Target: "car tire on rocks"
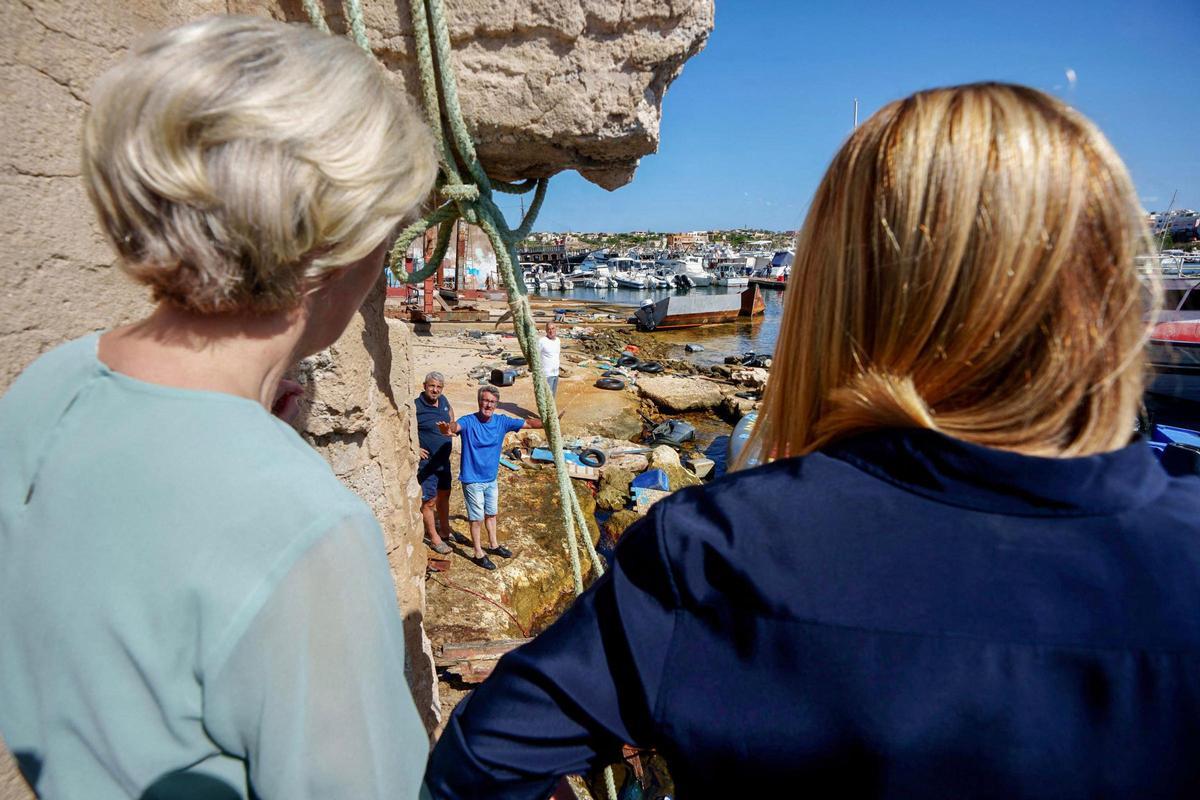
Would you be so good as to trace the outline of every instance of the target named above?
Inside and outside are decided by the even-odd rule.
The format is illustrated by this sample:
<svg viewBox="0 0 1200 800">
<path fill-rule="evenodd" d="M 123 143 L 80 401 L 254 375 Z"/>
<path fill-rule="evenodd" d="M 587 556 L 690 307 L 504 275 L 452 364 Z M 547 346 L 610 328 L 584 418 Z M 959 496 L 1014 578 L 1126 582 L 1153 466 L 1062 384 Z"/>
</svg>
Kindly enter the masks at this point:
<svg viewBox="0 0 1200 800">
<path fill-rule="evenodd" d="M 636 368 L 638 371 L 653 374 L 662 372 L 664 368 L 660 363 L 653 361 L 648 361 L 637 364 Z"/>
<path fill-rule="evenodd" d="M 623 355 L 616 360 L 616 365 L 622 367 L 631 367 L 635 366 L 639 363 L 639 359 L 631 355 Z"/>
<path fill-rule="evenodd" d="M 525 366 L 529 363 L 526 358 L 522 356 L 513 356 L 506 359 L 506 363 L 511 366 Z"/>
<path fill-rule="evenodd" d="M 590 448 L 582 451 L 579 455 L 579 461 L 583 466 L 592 467 L 602 467 L 606 462 L 606 454 L 602 451 L 594 448 Z"/>
<path fill-rule="evenodd" d="M 594 384 L 598 388 L 612 390 L 619 390 L 625 387 L 624 381 L 611 377 L 602 377 Z"/>
</svg>

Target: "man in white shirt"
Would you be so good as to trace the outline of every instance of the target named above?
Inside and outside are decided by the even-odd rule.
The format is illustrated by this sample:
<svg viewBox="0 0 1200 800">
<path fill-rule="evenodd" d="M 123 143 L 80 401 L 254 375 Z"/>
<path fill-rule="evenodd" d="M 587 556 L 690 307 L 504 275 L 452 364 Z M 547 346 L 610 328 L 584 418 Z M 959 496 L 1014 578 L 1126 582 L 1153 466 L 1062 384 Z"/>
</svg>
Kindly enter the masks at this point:
<svg viewBox="0 0 1200 800">
<path fill-rule="evenodd" d="M 546 335 L 539 338 L 538 343 L 541 364 L 551 392 L 556 395 L 560 368 L 560 359 L 561 341 L 557 336 L 557 325 L 553 322 L 548 322 L 545 329 Z"/>
</svg>

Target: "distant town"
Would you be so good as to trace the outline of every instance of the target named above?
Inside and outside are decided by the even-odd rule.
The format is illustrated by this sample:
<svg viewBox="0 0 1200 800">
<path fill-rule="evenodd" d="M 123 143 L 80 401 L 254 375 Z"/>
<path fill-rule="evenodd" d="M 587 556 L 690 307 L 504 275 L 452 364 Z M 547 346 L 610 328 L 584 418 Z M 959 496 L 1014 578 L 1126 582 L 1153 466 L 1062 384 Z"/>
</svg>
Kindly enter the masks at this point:
<svg viewBox="0 0 1200 800">
<path fill-rule="evenodd" d="M 1178 210 L 1160 212 L 1156 211 L 1148 212 L 1147 221 L 1161 248 L 1180 247 L 1187 249 L 1200 249 L 1200 212 L 1192 209 L 1176 209 Z"/>
<path fill-rule="evenodd" d="M 549 247 L 562 248 L 567 252 L 604 249 L 618 251 L 635 249 L 644 252 L 687 252 L 720 248 L 770 250 L 786 249 L 793 246 L 796 231 L 792 230 L 779 231 L 751 228 L 737 228 L 720 230 L 700 230 L 681 232 L 641 231 L 621 232 L 592 232 L 574 231 L 534 233 L 521 242 L 519 250 L 534 251 Z M 1178 209 L 1170 211 L 1147 211 L 1147 224 L 1162 248 L 1179 247 L 1186 249 L 1200 248 L 1200 211 L 1192 209 Z"/>
<path fill-rule="evenodd" d="M 775 231 L 763 229 L 739 228 L 726 230 L 705 230 L 682 232 L 634 231 L 630 232 L 535 232 L 521 242 L 520 250 L 534 250 L 547 247 L 563 247 L 568 251 L 607 249 L 619 250 L 636 249 L 647 252 L 656 251 L 684 252 L 711 246 L 725 246 L 736 250 L 745 248 L 767 250 L 787 249 L 794 243 L 795 231 Z"/>
</svg>

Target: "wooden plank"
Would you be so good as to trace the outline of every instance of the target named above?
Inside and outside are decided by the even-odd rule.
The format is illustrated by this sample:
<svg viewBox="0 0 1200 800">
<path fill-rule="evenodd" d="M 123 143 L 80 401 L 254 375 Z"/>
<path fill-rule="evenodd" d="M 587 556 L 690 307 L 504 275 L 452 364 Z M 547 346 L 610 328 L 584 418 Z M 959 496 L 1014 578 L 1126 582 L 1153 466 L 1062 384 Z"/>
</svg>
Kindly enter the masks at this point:
<svg viewBox="0 0 1200 800">
<path fill-rule="evenodd" d="M 511 650 L 531 641 L 531 638 L 516 638 L 512 639 L 490 640 L 444 643 L 437 648 L 438 658 L 444 658 L 450 661 L 456 661 L 478 657 L 498 658 Z"/>
<path fill-rule="evenodd" d="M 596 481 L 600 480 L 600 470 L 596 467 L 592 467 L 571 463 L 566 463 L 566 469 L 567 473 L 570 477 L 575 479 Z"/>
</svg>

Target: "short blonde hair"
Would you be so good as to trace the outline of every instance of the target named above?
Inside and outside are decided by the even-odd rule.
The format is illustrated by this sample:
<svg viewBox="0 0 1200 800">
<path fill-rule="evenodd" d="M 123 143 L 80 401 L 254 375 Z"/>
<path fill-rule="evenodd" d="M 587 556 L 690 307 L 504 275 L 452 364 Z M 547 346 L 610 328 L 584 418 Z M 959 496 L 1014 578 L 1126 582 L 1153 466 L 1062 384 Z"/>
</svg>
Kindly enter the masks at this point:
<svg viewBox="0 0 1200 800">
<path fill-rule="evenodd" d="M 1089 121 L 1057 100 L 1024 86 L 982 84 L 923 91 L 884 107 L 854 133 L 836 156 L 818 189 L 799 237 L 771 379 L 749 453 L 766 458 L 805 454 L 843 437 L 885 426 L 927 428 L 982 445 L 1039 455 L 1083 455 L 1117 448 L 1129 441 L 1144 385 L 1143 349 L 1150 294 L 1138 281 L 1134 257 L 1149 246 L 1146 224 L 1129 176 L 1113 148 Z"/>
<path fill-rule="evenodd" d="M 431 190 L 437 168 L 432 141 L 425 124 L 379 66 L 348 40 L 304 27 L 251 17 L 215 16 L 163 31 L 142 42 L 97 81 L 84 128 L 82 162 L 87 190 L 105 230 L 129 274 L 151 287 L 155 297 L 204 314 L 246 309 L 261 312 L 292 308 L 320 278 L 371 253 Z"/>
</svg>

